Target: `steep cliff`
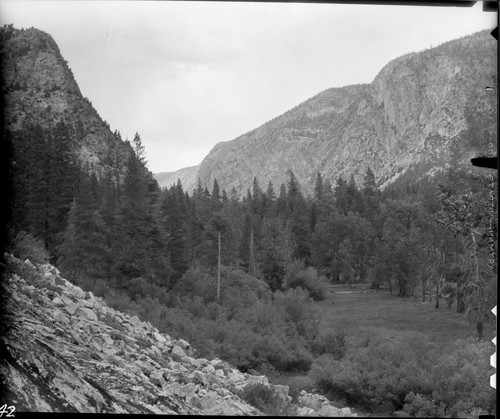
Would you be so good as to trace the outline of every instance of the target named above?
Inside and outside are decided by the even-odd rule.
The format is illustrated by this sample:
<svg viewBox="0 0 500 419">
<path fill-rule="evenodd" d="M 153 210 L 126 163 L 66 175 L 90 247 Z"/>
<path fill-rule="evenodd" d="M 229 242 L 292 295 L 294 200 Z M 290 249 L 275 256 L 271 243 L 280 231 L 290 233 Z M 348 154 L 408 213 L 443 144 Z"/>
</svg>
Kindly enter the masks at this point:
<svg viewBox="0 0 500 419">
<path fill-rule="evenodd" d="M 161 333 L 149 323 L 140 321 L 137 317 L 124 314 L 107 306 L 102 299 L 84 291 L 60 276 L 59 270 L 48 264 L 33 264 L 28 260 L 22 261 L 6 253 L 5 258 L 10 270 L 2 290 L 7 302 L 7 319 L 11 325 L 11 331 L 0 338 L 7 355 L 0 362 L 1 385 L 8 390 L 1 402 L 15 407 L 16 411 L 110 413 L 206 414 L 213 415 L 263 415 L 259 410 L 243 401 L 239 395 L 246 386 L 257 383 L 274 389 L 278 401 L 289 406 L 288 413 L 304 416 L 357 416 L 348 408 L 337 409 L 323 396 L 303 392 L 293 404 L 287 386 L 275 386 L 269 383 L 266 376 L 255 376 L 240 372 L 227 363 L 217 359 L 196 358 L 193 350 L 188 342 Z"/>
<path fill-rule="evenodd" d="M 484 140 L 474 142 L 469 137 L 480 133 L 471 131 L 475 122 L 482 118 L 492 138 L 496 138 L 496 42 L 487 30 L 421 52 L 408 54 L 389 62 L 370 84 L 328 89 L 262 126 L 231 141 L 218 143 L 201 163 L 196 174 L 190 173 L 190 179 L 200 178 L 203 184 L 210 188 L 215 177 L 221 187 L 228 191 L 234 186 L 241 195 L 251 186 L 253 178 L 257 177 L 264 188 L 270 180 L 276 188 L 287 179 L 287 169 L 292 170 L 306 192 L 311 192 L 317 171 L 334 182 L 339 175 L 347 179 L 353 174 L 357 182 L 361 182 L 368 166 L 372 169 L 380 186 L 387 186 L 411 169 L 413 176 L 424 176 L 446 167 L 452 144 L 458 143 L 464 163 L 474 155 L 487 152 Z M 183 185 L 189 193 L 197 185 L 196 181 Z M 486 90 L 486 86 L 494 86 L 494 90 Z M 176 178 L 172 173 L 169 180 Z"/>
<path fill-rule="evenodd" d="M 0 53 L 3 81 L 2 92 L 4 99 L 4 129 L 13 132 L 37 124 L 46 129 L 53 127 L 60 121 L 64 121 L 73 130 L 74 150 L 81 164 L 98 173 L 111 166 L 123 163 L 131 151 L 131 147 L 110 132 L 109 126 L 98 114 L 88 99 L 83 97 L 68 64 L 61 55 L 57 45 L 50 35 L 34 28 L 18 30 L 10 26 L 0 28 Z"/>
</svg>

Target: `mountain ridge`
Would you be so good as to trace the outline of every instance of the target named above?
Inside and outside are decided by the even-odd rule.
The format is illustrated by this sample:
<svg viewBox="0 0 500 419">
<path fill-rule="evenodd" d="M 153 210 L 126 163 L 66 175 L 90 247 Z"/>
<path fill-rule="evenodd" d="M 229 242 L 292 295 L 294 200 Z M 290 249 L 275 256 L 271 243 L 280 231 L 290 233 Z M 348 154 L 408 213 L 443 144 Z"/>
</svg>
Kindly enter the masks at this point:
<svg viewBox="0 0 500 419">
<path fill-rule="evenodd" d="M 479 105 L 485 113 L 495 113 L 491 98 L 485 98 L 484 88 L 496 76 L 495 41 L 486 30 L 419 52 L 412 52 L 392 60 L 383 67 L 371 83 L 331 88 L 324 90 L 281 115 L 231 141 L 217 143 L 199 165 L 183 171 L 183 177 L 192 181 L 182 186 L 191 193 L 199 178 L 204 186 L 211 188 L 214 178 L 218 181 L 220 187 L 229 191 L 234 187 L 240 196 L 244 195 L 256 176 L 264 188 L 270 180 L 276 189 L 286 181 L 287 171 L 292 170 L 306 193 L 311 193 L 317 171 L 334 183 L 338 176 L 348 179 L 351 173 L 359 185 L 368 166 L 374 172 L 378 185 L 383 188 L 392 183 L 411 167 L 435 165 L 437 170 L 443 170 L 446 166 L 452 144 L 462 140 L 470 126 L 467 120 L 468 109 Z M 160 186 L 168 186 L 177 180 L 173 171 L 169 176 L 163 175 Z M 475 156 L 476 150 L 465 146 L 462 164 Z"/>
</svg>

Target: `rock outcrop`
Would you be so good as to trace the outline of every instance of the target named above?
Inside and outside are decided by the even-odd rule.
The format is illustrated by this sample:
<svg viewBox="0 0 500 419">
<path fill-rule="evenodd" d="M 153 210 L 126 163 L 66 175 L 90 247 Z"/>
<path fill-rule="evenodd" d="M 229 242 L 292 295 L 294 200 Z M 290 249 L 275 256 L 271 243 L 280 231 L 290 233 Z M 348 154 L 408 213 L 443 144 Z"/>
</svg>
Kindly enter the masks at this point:
<svg viewBox="0 0 500 419">
<path fill-rule="evenodd" d="M 190 183 L 183 183 L 184 189 L 191 193 L 198 179 L 211 190 L 215 177 L 220 187 L 229 192 L 234 187 L 242 197 L 252 185 L 253 178 L 257 177 L 263 190 L 271 180 L 275 190 L 288 181 L 287 171 L 291 169 L 307 194 L 312 192 L 317 172 L 334 183 L 339 175 L 347 180 L 353 174 L 358 186 L 362 181 L 367 167 L 371 168 L 380 187 L 385 187 L 405 175 L 414 178 L 431 175 L 447 166 L 453 143 L 460 143 L 463 160 L 470 167 L 470 158 L 487 152 L 487 148 L 471 147 L 468 135 L 482 135 L 472 129 L 471 120 L 479 126 L 489 125 L 491 139 L 496 138 L 496 41 L 486 30 L 418 53 L 407 54 L 388 63 L 375 78 L 372 83 L 328 89 L 258 128 L 231 141 L 218 143 L 202 161 L 196 173 L 192 169 L 189 175 Z M 171 173 L 168 180 L 172 183 L 176 181 L 176 173 Z M 486 91 L 487 85 L 494 88 Z"/>
<path fill-rule="evenodd" d="M 3 403 L 16 407 L 16 411 L 61 412 L 132 413 L 233 415 L 263 415 L 260 411 L 242 400 L 238 394 L 248 385 L 257 383 L 271 387 L 266 376 L 256 376 L 240 372 L 222 360 L 196 358 L 189 343 L 161 333 L 149 323 L 110 308 L 99 298 L 62 278 L 58 270 L 49 264 L 35 266 L 28 260 L 23 262 L 10 255 L 5 255 L 11 271 L 5 284 L 8 318 L 12 330 L 1 339 L 7 355 L 0 363 L 2 384 L 8 390 Z M 303 391 L 292 406 L 294 413 L 303 416 L 356 416 L 347 408 L 337 409 L 324 397 Z M 290 399 L 287 386 L 274 386 L 284 398 Z"/>
<path fill-rule="evenodd" d="M 112 133 L 108 124 L 101 118 L 88 99 L 83 96 L 67 62 L 62 56 L 56 42 L 49 34 L 34 28 L 18 30 L 9 25 L 0 28 L 0 52 L 2 79 L 2 92 L 4 100 L 4 129 L 13 133 L 32 125 L 38 125 L 46 129 L 53 127 L 59 122 L 63 121 L 70 127 L 74 141 L 74 153 L 82 166 L 99 174 L 122 166 L 132 151 L 131 147 Z"/>
</svg>

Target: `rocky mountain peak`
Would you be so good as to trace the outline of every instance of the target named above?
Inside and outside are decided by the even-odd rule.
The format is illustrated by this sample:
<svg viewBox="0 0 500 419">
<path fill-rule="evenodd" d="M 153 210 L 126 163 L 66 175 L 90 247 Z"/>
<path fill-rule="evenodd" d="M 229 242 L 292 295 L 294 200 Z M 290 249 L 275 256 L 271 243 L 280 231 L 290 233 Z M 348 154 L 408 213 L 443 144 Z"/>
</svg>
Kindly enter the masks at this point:
<svg viewBox="0 0 500 419">
<path fill-rule="evenodd" d="M 340 175 L 346 180 L 353 175 L 357 184 L 361 184 L 368 166 L 373 171 L 379 186 L 383 188 L 411 172 L 414 180 L 446 168 L 453 144 L 459 144 L 465 165 L 479 150 L 470 146 L 470 135 L 476 135 L 470 122 L 488 124 L 496 133 L 496 126 L 492 122 L 496 113 L 495 94 L 486 92 L 484 87 L 492 84 L 496 74 L 496 42 L 487 30 L 422 51 L 410 53 L 391 61 L 383 67 L 372 83 L 328 89 L 307 100 L 284 114 L 231 141 L 217 144 L 196 169 L 192 168 L 187 178 L 196 180 L 192 183 L 184 184 L 186 191 L 191 192 L 200 177 L 203 186 L 211 187 L 214 178 L 226 192 L 235 187 L 241 197 L 250 188 L 255 177 L 265 186 L 270 180 L 277 189 L 281 183 L 287 183 L 287 170 L 292 170 L 306 194 L 312 193 L 315 177 L 318 172 L 333 183 Z M 163 179 L 163 186 L 176 181 L 176 172 Z"/>
<path fill-rule="evenodd" d="M 130 154 L 132 148 L 112 133 L 108 124 L 101 118 L 88 99 L 83 97 L 67 61 L 63 58 L 55 41 L 50 35 L 37 29 L 16 29 L 9 25 L 0 28 L 0 55 L 2 64 L 4 107 L 4 122 L 6 131 L 14 132 L 24 129 L 31 125 L 38 125 L 45 129 L 52 129 L 59 122 L 64 122 L 71 129 L 75 144 L 74 152 L 82 166 L 88 167 L 89 170 L 99 173 L 105 172 L 114 161 L 124 161 Z"/>
<path fill-rule="evenodd" d="M 7 315 L 12 325 L 10 333 L 2 337 L 2 345 L 7 348 L 7 357 L 0 361 L 0 371 L 7 393 L 3 402 L 16 407 L 17 411 L 58 412 L 241 415 L 263 415 L 260 411 L 242 400 L 241 392 L 246 386 L 258 384 L 273 388 L 279 399 L 290 404 L 291 413 L 302 416 L 357 416 L 348 408 L 338 409 L 322 396 L 301 392 L 296 402 L 292 403 L 286 386 L 271 385 L 267 377 L 242 373 L 220 359 L 197 358 L 194 350 L 189 343 L 160 332 L 149 323 L 111 308 L 102 299 L 82 290 L 61 276 L 59 271 L 50 264 L 33 264 L 28 260 L 22 261 L 6 253 L 5 258 L 11 271 L 4 286 L 8 302 Z"/>
</svg>

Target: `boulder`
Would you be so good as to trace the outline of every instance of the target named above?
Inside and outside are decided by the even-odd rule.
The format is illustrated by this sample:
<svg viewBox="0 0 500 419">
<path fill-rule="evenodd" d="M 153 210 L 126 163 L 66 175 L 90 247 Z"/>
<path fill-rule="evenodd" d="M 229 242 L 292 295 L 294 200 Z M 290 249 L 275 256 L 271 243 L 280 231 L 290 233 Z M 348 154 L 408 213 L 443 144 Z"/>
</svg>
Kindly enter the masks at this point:
<svg viewBox="0 0 500 419">
<path fill-rule="evenodd" d="M 154 332 L 153 335 L 156 340 L 161 343 L 163 343 L 167 342 L 167 339 L 163 336 L 157 332 Z"/>
<path fill-rule="evenodd" d="M 235 370 L 231 370 L 233 371 L 229 372 L 228 377 L 229 380 L 234 383 L 238 383 L 243 381 L 245 380 L 245 376 L 239 372 Z"/>
<path fill-rule="evenodd" d="M 113 339 L 107 334 L 103 333 L 102 335 L 101 333 L 101 337 L 105 345 L 112 346 L 114 343 Z"/>
<path fill-rule="evenodd" d="M 213 366 L 209 364 L 210 365 L 205 366 L 203 369 L 204 372 L 207 373 L 214 373 L 216 371 L 214 367 Z"/>
<path fill-rule="evenodd" d="M 188 361 L 187 359 L 187 355 L 181 347 L 176 344 L 172 347 L 170 354 L 170 355 L 173 360 L 179 362 L 184 362 Z"/>
<path fill-rule="evenodd" d="M 327 398 L 323 396 L 315 394 L 306 393 L 305 391 L 301 391 L 299 395 L 298 402 L 299 405 L 311 408 L 317 411 L 320 410 L 325 403 L 329 403 Z"/>
<path fill-rule="evenodd" d="M 215 358 L 210 361 L 209 360 L 209 364 L 215 367 L 217 367 L 215 366 L 224 362 L 219 359 L 219 358 Z"/>
<path fill-rule="evenodd" d="M 161 387 L 165 384 L 164 373 L 162 370 L 156 370 L 152 372 L 151 373 L 149 376 L 150 381 L 154 384 L 160 387 Z"/>
<path fill-rule="evenodd" d="M 206 386 L 208 384 L 206 376 L 199 371 L 195 371 L 193 374 L 193 379 L 194 383 L 204 385 L 202 386 Z"/>
<path fill-rule="evenodd" d="M 297 416 L 317 416 L 317 413 L 312 409 L 308 407 L 299 407 L 296 412 Z"/>
<path fill-rule="evenodd" d="M 153 356 L 157 357 L 161 359 L 162 357 L 162 352 L 154 345 L 152 345 L 148 352 L 149 352 L 150 355 Z"/>
<path fill-rule="evenodd" d="M 268 378 L 264 375 L 259 376 L 253 375 L 246 375 L 246 384 L 257 384 L 268 385 L 269 383 Z"/>
<path fill-rule="evenodd" d="M 114 357 L 115 354 L 116 356 L 117 350 L 114 348 L 107 347 L 103 346 L 105 347 L 101 347 L 101 351 L 107 356 L 110 357 Z"/>
<path fill-rule="evenodd" d="M 344 407 L 340 409 L 344 415 L 349 416 L 353 415 L 352 414 L 351 409 L 348 407 Z"/>
<path fill-rule="evenodd" d="M 225 396 L 233 396 L 234 394 L 230 391 L 227 389 L 223 387 L 218 387 L 220 388 L 216 388 L 215 390 L 219 395 L 224 397 Z"/>
<path fill-rule="evenodd" d="M 135 363 L 141 370 L 146 376 L 148 376 L 155 371 L 155 368 L 151 365 L 148 362 L 144 361 L 137 360 Z"/>
<path fill-rule="evenodd" d="M 186 354 L 191 356 L 195 353 L 194 352 L 192 349 L 190 344 L 186 341 L 182 339 L 178 339 L 175 341 L 175 345 L 179 346 L 183 349 Z"/>
<path fill-rule="evenodd" d="M 78 316 L 82 317 L 88 320 L 94 321 L 98 321 L 98 319 L 96 315 L 93 311 L 88 308 L 81 307 L 77 307 L 79 308 L 76 310 Z"/>
<path fill-rule="evenodd" d="M 86 292 L 81 289 L 80 287 L 74 286 L 73 287 L 71 291 L 74 296 L 79 299 L 85 299 L 86 295 Z"/>
<path fill-rule="evenodd" d="M 187 398 L 187 402 L 198 409 L 203 409 L 203 406 L 200 399 L 196 396 L 192 396 Z"/>
<path fill-rule="evenodd" d="M 58 296 L 56 296 L 52 301 L 52 303 L 56 306 L 64 306 L 65 304 L 62 299 Z"/>
<path fill-rule="evenodd" d="M 78 305 L 72 302 L 71 302 L 65 306 L 64 309 L 68 314 L 73 315 L 75 314 L 78 308 Z"/>
<path fill-rule="evenodd" d="M 66 287 L 68 285 L 63 279 L 58 276 L 57 275 L 54 279 L 54 284 L 57 286 L 62 287 Z"/>
<path fill-rule="evenodd" d="M 222 383 L 220 379 L 221 378 L 214 374 L 207 374 L 203 377 L 205 377 L 206 381 L 211 387 L 212 388 L 218 388 L 222 386 Z"/>
<path fill-rule="evenodd" d="M 29 268 L 36 269 L 35 265 L 28 259 L 27 258 L 24 262 Z"/>
<path fill-rule="evenodd" d="M 329 417 L 340 417 L 344 416 L 344 413 L 339 409 L 329 404 L 324 404 L 317 412 L 320 416 Z"/>
<path fill-rule="evenodd" d="M 68 318 L 61 310 L 57 309 L 55 309 L 52 314 L 52 317 L 57 321 L 62 323 L 66 325 L 68 325 L 70 324 L 70 320 Z"/>
</svg>

